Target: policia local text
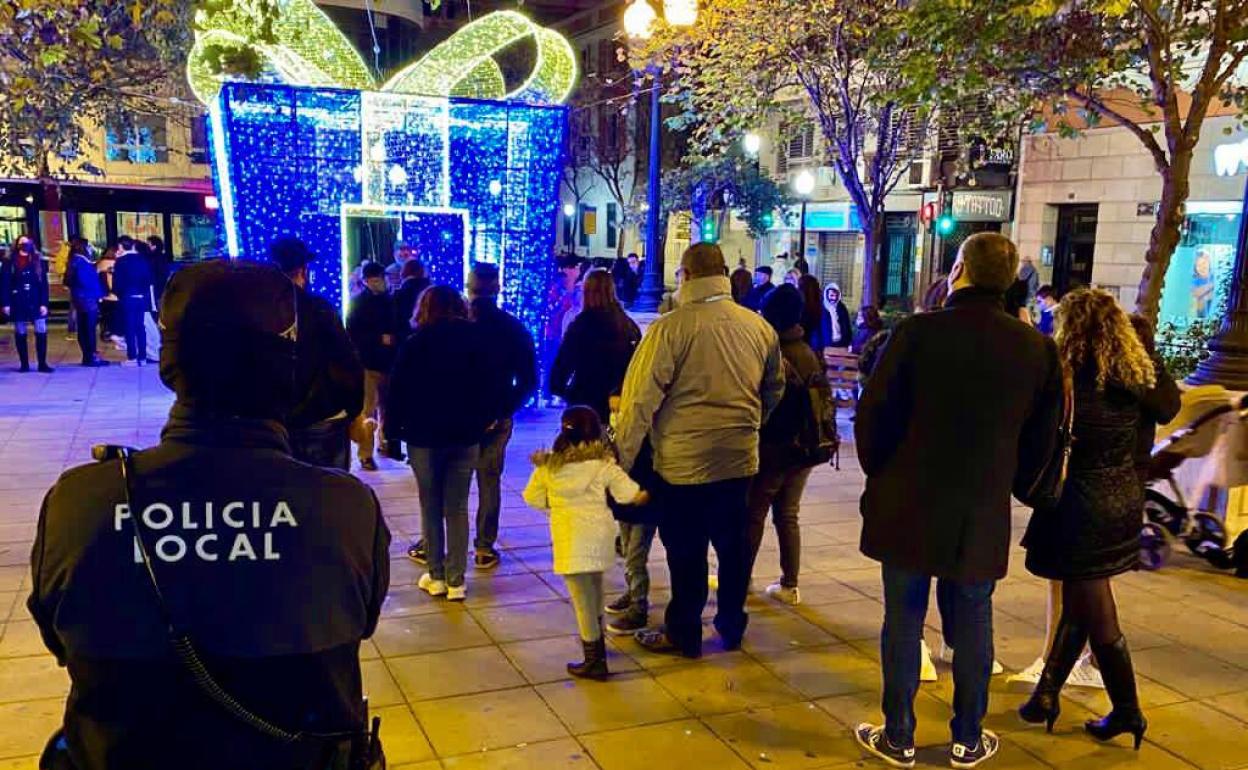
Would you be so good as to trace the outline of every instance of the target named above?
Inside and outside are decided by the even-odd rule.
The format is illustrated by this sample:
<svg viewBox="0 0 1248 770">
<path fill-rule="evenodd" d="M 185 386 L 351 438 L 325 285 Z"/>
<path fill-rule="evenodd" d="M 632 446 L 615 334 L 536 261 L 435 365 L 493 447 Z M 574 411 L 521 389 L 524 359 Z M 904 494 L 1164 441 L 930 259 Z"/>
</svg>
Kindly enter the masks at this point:
<svg viewBox="0 0 1248 770">
<path fill-rule="evenodd" d="M 160 535 L 152 546 L 153 554 L 162 561 L 172 563 L 191 555 L 205 562 L 228 561 L 276 561 L 282 558 L 274 546 L 273 531 L 282 526 L 297 527 L 298 523 L 286 501 L 270 503 L 234 501 L 216 508 L 212 502 L 183 502 L 179 504 L 153 503 L 146 506 L 140 515 L 145 529 L 158 533 L 178 524 L 179 533 Z M 132 514 L 127 504 L 117 504 L 114 513 L 114 530 L 121 533 Z M 142 564 L 142 555 L 136 540 L 134 547 L 134 561 Z M 235 530 L 218 532 L 213 530 Z"/>
</svg>

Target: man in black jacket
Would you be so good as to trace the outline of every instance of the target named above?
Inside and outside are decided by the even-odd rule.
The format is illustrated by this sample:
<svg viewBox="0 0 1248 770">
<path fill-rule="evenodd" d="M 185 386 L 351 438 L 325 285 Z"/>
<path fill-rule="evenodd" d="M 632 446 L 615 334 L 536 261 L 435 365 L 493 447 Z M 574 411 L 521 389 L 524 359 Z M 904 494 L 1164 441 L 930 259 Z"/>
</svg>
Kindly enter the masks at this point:
<svg viewBox="0 0 1248 770">
<path fill-rule="evenodd" d="M 395 313 L 393 299 L 388 292 L 385 269 L 375 262 L 367 262 L 361 271 L 365 286 L 364 290 L 352 298 L 347 316 L 346 329 L 358 352 L 365 370 L 363 410 L 355 422 L 354 429 L 361 469 L 368 471 L 378 470 L 375 459 L 376 444 L 380 444 L 382 453 L 389 454 L 386 444 L 385 421 L 385 406 L 389 374 L 397 348 L 394 325 Z"/>
<path fill-rule="evenodd" d="M 77 338 L 81 353 L 83 367 L 97 367 L 106 366 L 108 362 L 100 358 L 97 352 L 97 331 L 100 301 L 104 293 L 95 266 L 90 257 L 91 246 L 85 238 L 75 237 L 70 240 L 69 257 L 63 283 L 69 289 L 72 307 L 77 320 Z"/>
<path fill-rule="evenodd" d="M 944 621 L 953 634 L 955 695 L 951 761 L 955 767 L 973 767 L 997 752 L 997 737 L 981 728 L 993 658 L 991 596 L 996 582 L 1007 574 L 1011 489 L 1024 488 L 1053 454 L 1062 410 L 1061 375 L 1055 345 L 1034 329 L 1003 312 L 1003 298 L 1017 271 L 1018 253 L 1012 242 L 997 233 L 980 233 L 964 241 L 949 279 L 951 292 L 943 310 L 913 316 L 896 327 L 859 403 L 855 427 L 858 454 L 867 480 L 861 503 L 863 519 L 861 552 L 882 563 L 885 603 L 882 651 L 885 726 L 860 725 L 855 732 L 865 749 L 899 767 L 914 764 L 914 699 L 918 684 L 920 640 L 933 576 L 952 616 Z"/>
<path fill-rule="evenodd" d="M 389 583 L 388 532 L 377 500 L 367 486 L 344 472 L 319 468 L 292 459 L 282 422 L 295 400 L 294 348 L 298 332 L 292 283 L 268 266 L 220 261 L 190 266 L 170 279 L 162 305 L 161 379 L 178 395 L 158 445 L 133 455 L 132 496 L 127 500 L 119 459 L 81 466 L 65 472 L 44 500 L 32 553 L 32 590 L 27 605 L 49 650 L 68 668 L 72 683 L 61 736 L 50 744 L 46 767 L 71 766 L 80 770 L 132 769 L 314 768 L 304 746 L 284 743 L 247 724 L 206 693 L 184 657 L 174 651 L 161 603 L 175 629 L 188 636 L 209 674 L 239 705 L 285 731 L 325 733 L 363 729 L 366 718 L 358 656 L 360 641 L 373 633 Z M 158 600 L 135 539 L 141 537 L 161 592 Z"/>
<path fill-rule="evenodd" d="M 128 365 L 143 365 L 148 363 L 145 319 L 152 306 L 153 281 L 149 261 L 137 249 L 136 242 L 128 236 L 119 237 L 118 257 L 114 270 L 114 290 L 119 298 L 123 315 Z"/>
<path fill-rule="evenodd" d="M 490 263 L 474 263 L 468 279 L 468 292 L 473 320 L 483 339 L 490 341 L 486 353 L 492 377 L 491 388 L 495 394 L 487 400 L 494 408 L 492 425 L 480 446 L 475 470 L 478 489 L 478 507 L 474 545 L 474 567 L 484 570 L 496 568 L 500 560 L 496 549 L 501 507 L 501 478 L 504 468 L 505 452 L 513 432 L 513 417 L 536 392 L 538 381 L 535 344 L 532 336 L 519 320 L 499 308 L 500 278 L 498 268 Z M 421 564 L 428 563 L 423 539 L 409 547 L 409 557 Z"/>
<path fill-rule="evenodd" d="M 294 237 L 282 237 L 270 246 L 270 258 L 295 285 L 300 333 L 296 346 L 296 392 L 300 397 L 286 421 L 290 436 L 292 454 L 298 459 L 320 466 L 350 470 L 350 446 L 349 427 L 362 410 L 364 395 L 364 369 L 335 309 L 326 299 L 307 291 L 309 262 L 314 258 L 304 243 Z"/>
<path fill-rule="evenodd" d="M 403 264 L 400 275 L 401 283 L 398 289 L 394 292 L 396 348 L 412 334 L 412 320 L 420 295 L 432 285 L 425 267 L 419 260 L 412 258 Z"/>
</svg>

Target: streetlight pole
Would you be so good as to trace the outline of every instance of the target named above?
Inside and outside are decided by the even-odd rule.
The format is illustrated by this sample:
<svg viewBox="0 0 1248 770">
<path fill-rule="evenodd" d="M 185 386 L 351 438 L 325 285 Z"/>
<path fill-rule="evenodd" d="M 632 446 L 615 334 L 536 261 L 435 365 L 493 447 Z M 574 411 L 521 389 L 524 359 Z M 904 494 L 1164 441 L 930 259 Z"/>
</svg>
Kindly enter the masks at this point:
<svg viewBox="0 0 1248 770">
<path fill-rule="evenodd" d="M 816 180 L 813 174 L 808 170 L 803 170 L 795 178 L 793 184 L 795 192 L 802 198 L 799 244 L 799 251 L 793 260 L 795 265 L 798 259 L 805 259 L 806 249 L 806 231 L 807 205 L 816 185 Z"/>
<path fill-rule="evenodd" d="M 1209 357 L 1201 363 L 1187 381 L 1194 385 L 1217 384 L 1234 391 L 1248 391 L 1248 290 L 1248 192 L 1248 179 L 1246 179 L 1244 198 L 1242 202 L 1236 253 L 1234 264 L 1227 312 L 1215 337 L 1208 343 Z"/>
<path fill-rule="evenodd" d="M 664 257 L 660 239 L 661 181 L 661 132 L 660 73 L 658 68 L 650 68 L 653 79 L 650 100 L 647 197 L 648 205 L 646 225 L 645 259 L 646 265 L 635 309 L 641 312 L 654 312 L 658 310 L 665 289 L 664 274 Z"/>
<path fill-rule="evenodd" d="M 664 292 L 664 257 L 660 235 L 661 195 L 661 102 L 662 68 L 652 65 L 646 69 L 652 79 L 650 101 L 650 131 L 647 199 L 648 203 L 645 253 L 646 265 L 635 309 L 642 312 L 656 312 L 659 306 Z M 634 0 L 624 12 L 623 23 L 629 37 L 637 41 L 649 39 L 653 33 L 653 26 L 658 16 L 647 0 Z M 696 21 L 697 7 L 696 0 L 666 0 L 663 5 L 667 23 L 673 27 L 691 26 Z"/>
</svg>

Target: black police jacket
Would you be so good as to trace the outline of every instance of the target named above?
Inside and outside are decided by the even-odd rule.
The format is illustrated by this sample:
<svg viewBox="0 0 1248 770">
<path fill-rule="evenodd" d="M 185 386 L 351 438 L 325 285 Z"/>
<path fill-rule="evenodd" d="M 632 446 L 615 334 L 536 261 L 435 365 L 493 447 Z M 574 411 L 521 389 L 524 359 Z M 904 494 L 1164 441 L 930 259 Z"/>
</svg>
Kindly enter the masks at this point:
<svg viewBox="0 0 1248 770">
<path fill-rule="evenodd" d="M 327 732 L 353 729 L 364 722 L 358 645 L 374 631 L 389 582 L 389 532 L 370 488 L 347 474 L 303 464 L 290 457 L 284 430 L 274 422 L 238 420 L 206 425 L 176 406 L 159 445 L 134 455 L 137 485 L 134 511 L 126 507 L 118 460 L 67 470 L 45 497 L 32 554 L 33 591 L 27 603 L 47 646 L 69 670 L 72 682 L 63 723 L 72 760 L 81 770 L 181 768 L 294 768 L 304 765 L 290 750 L 227 714 L 202 694 L 172 653 L 149 580 L 136 553 L 130 516 L 142 516 L 146 542 L 172 618 L 188 632 L 216 681 L 244 706 L 285 730 Z"/>
</svg>

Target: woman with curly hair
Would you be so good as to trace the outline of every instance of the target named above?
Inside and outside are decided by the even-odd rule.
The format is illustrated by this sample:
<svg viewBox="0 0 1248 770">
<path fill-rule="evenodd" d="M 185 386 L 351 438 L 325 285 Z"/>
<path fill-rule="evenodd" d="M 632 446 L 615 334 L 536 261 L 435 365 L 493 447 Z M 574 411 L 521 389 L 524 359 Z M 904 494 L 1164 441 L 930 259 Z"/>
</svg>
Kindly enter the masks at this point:
<svg viewBox="0 0 1248 770">
<path fill-rule="evenodd" d="M 1097 289 L 1082 289 L 1068 294 L 1058 307 L 1056 340 L 1062 365 L 1072 381 L 1074 398 L 1073 441 L 1068 476 L 1057 506 L 1034 511 L 1022 543 L 1027 550 L 1026 566 L 1032 574 L 1062 583 L 1062 612 L 1040 678 L 1030 699 L 1020 709 L 1020 716 L 1029 723 L 1045 723 L 1050 732 L 1059 712 L 1059 694 L 1086 643 L 1090 643 L 1113 707 L 1109 716 L 1085 723 L 1086 731 L 1100 741 L 1131 733 L 1137 750 L 1148 725 L 1140 709 L 1129 651 L 1118 620 L 1110 578 L 1136 568 L 1138 557 L 1143 488 L 1133 463 L 1140 420 L 1164 421 L 1168 400 L 1158 386 L 1159 372 L 1128 318 L 1111 294 Z"/>
</svg>

